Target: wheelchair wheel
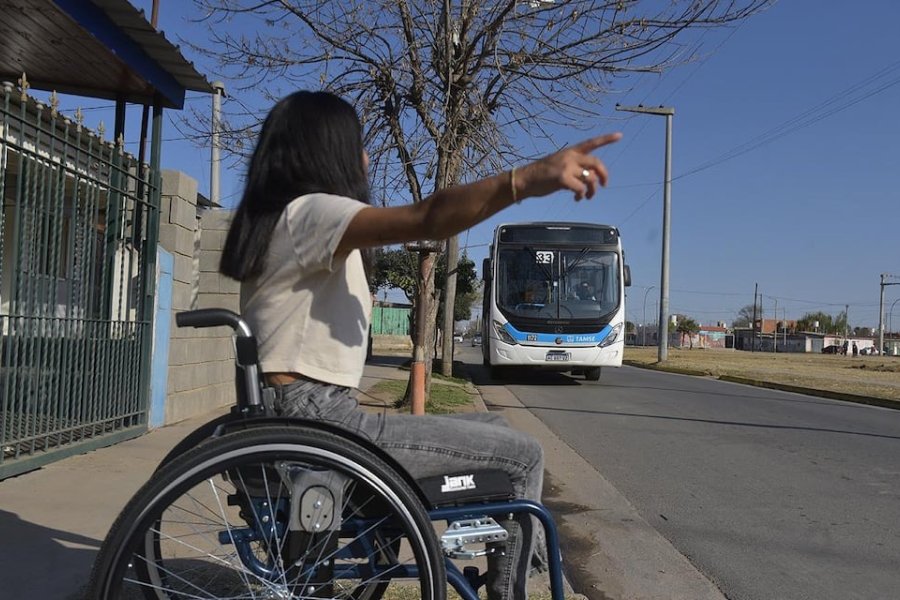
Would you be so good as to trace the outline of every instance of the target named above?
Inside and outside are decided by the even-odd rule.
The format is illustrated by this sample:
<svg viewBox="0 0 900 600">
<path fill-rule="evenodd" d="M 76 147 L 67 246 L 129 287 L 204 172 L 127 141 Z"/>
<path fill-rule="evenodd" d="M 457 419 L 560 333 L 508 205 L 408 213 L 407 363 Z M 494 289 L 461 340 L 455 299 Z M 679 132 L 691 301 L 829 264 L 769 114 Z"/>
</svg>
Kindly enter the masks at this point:
<svg viewBox="0 0 900 600">
<path fill-rule="evenodd" d="M 156 470 L 158 470 L 169 463 L 176 458 L 195 448 L 206 441 L 211 439 L 216 430 L 221 426 L 237 421 L 240 417 L 229 413 L 222 415 L 208 422 L 191 432 L 172 448 L 160 462 Z"/>
<path fill-rule="evenodd" d="M 256 598 L 260 599 L 341 598 L 371 600 L 381 597 L 392 585 L 402 589 L 404 597 L 445 600 L 446 576 L 442 555 L 432 525 L 418 497 L 395 471 L 370 451 L 339 435 L 305 426 L 263 426 L 230 433 L 209 441 L 162 466 L 122 511 L 103 543 L 91 577 L 89 598 L 168 600 L 194 598 Z"/>
</svg>

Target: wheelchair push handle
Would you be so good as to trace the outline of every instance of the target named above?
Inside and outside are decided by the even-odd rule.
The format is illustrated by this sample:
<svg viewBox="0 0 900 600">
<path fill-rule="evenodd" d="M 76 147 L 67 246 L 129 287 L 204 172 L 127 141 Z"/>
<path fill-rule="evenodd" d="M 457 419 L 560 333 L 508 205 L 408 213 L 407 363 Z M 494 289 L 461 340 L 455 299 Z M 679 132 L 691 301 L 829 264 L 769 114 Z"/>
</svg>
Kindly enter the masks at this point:
<svg viewBox="0 0 900 600">
<path fill-rule="evenodd" d="M 265 411 L 266 407 L 263 397 L 263 384 L 258 356 L 257 342 L 248 324 L 235 312 L 222 308 L 207 308 L 181 312 L 175 315 L 177 327 L 206 328 L 210 327 L 227 326 L 233 329 L 236 373 L 237 402 L 240 412 L 257 414 Z"/>
<path fill-rule="evenodd" d="M 227 326 L 235 330 L 235 334 L 241 337 L 250 337 L 252 334 L 246 322 L 237 314 L 229 310 L 221 308 L 208 308 L 176 313 L 176 323 L 178 327 L 187 327 L 202 328 L 222 326 Z"/>
</svg>

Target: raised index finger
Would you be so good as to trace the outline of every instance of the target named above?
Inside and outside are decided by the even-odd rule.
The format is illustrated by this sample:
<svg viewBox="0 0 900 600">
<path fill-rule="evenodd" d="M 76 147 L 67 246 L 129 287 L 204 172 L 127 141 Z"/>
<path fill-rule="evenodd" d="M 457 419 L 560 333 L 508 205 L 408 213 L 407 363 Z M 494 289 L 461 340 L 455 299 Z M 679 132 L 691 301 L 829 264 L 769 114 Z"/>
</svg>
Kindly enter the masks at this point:
<svg viewBox="0 0 900 600">
<path fill-rule="evenodd" d="M 622 138 L 622 132 L 616 132 L 614 133 L 606 134 L 588 139 L 574 145 L 573 148 L 584 153 L 589 153 L 599 148 L 616 142 Z"/>
</svg>

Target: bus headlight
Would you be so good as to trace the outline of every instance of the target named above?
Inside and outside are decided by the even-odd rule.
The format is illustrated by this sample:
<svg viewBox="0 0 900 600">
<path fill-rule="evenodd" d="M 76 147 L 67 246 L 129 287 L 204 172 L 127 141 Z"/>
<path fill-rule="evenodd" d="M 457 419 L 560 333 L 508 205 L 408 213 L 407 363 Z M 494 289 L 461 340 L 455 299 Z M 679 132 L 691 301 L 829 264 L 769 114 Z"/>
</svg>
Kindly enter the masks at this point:
<svg viewBox="0 0 900 600">
<path fill-rule="evenodd" d="M 607 347 L 613 344 L 618 341 L 620 335 L 624 327 L 624 323 L 619 323 L 613 327 L 609 334 L 598 346 L 602 348 Z"/>
<path fill-rule="evenodd" d="M 498 338 L 502 341 L 508 344 L 512 345 L 516 345 L 517 341 L 510 335 L 503 324 L 493 320 L 493 326 Z"/>
</svg>

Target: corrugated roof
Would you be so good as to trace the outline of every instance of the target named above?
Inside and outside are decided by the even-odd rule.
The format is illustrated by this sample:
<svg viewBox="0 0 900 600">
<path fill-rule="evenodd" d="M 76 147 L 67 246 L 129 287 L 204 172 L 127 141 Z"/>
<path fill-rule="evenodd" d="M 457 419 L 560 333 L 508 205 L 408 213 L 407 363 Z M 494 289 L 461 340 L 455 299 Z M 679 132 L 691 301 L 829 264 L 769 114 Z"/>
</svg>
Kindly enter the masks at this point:
<svg viewBox="0 0 900 600">
<path fill-rule="evenodd" d="M 0 78 L 14 82 L 25 72 L 33 88 L 107 99 L 122 98 L 129 102 L 151 104 L 157 95 L 163 97 L 163 105 L 172 108 L 182 108 L 185 90 L 213 93 L 211 85 L 164 35 L 153 28 L 142 13 L 125 0 L 0 0 Z"/>
<path fill-rule="evenodd" d="M 178 82 L 187 90 L 209 93 L 214 93 L 213 88 L 204 76 L 197 71 L 193 64 L 184 58 L 179 48 L 167 39 L 164 33 L 153 28 L 143 10 L 138 10 L 126 0 L 91 0 L 115 23 L 143 48 L 149 56 L 175 77 Z"/>
</svg>

